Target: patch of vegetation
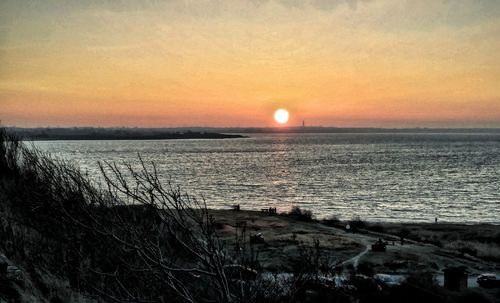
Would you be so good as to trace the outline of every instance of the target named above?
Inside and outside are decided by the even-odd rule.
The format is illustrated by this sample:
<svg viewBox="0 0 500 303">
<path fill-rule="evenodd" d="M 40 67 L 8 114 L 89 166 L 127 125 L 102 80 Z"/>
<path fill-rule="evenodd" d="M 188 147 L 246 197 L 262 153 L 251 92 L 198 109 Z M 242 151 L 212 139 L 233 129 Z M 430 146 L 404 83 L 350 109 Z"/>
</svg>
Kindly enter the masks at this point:
<svg viewBox="0 0 500 303">
<path fill-rule="evenodd" d="M 370 224 L 368 227 L 369 230 L 380 233 L 384 233 L 385 231 L 385 229 L 383 225 L 379 224 Z"/>
<path fill-rule="evenodd" d="M 493 301 L 490 297 L 483 293 L 478 291 L 479 290 L 466 290 L 456 296 L 456 302 L 459 303 L 468 303 L 472 302 L 477 303 L 492 303 Z"/>
<path fill-rule="evenodd" d="M 500 261 L 500 247 L 495 244 L 491 243 L 483 243 L 475 241 L 455 241 L 451 242 L 447 242 L 444 248 L 456 251 L 462 254 L 466 254 L 477 257 L 487 260 L 496 261 Z"/>
<path fill-rule="evenodd" d="M 100 163 L 104 187 L 97 187 L 76 167 L 69 163 L 54 158 L 24 144 L 4 131 L 0 131 L 0 235 L 0 250 L 25 269 L 38 293 L 40 300 L 48 300 L 54 296 L 50 285 L 44 282 L 48 272 L 69 282 L 69 287 L 105 301 L 159 301 L 166 296 L 174 301 L 216 300 L 222 302 L 230 302 L 233 290 L 231 283 L 225 275 L 225 266 L 231 258 L 218 239 L 213 219 L 209 215 L 204 203 L 160 183 L 154 165 L 147 167 L 144 162 L 141 169 L 135 170 L 125 163 L 122 171 L 113 163 Z"/>
<path fill-rule="evenodd" d="M 289 212 L 286 214 L 291 217 L 292 217 L 297 220 L 304 221 L 308 222 L 313 221 L 313 215 L 311 211 L 309 210 L 303 210 L 299 207 L 297 206 L 293 206 Z"/>
<path fill-rule="evenodd" d="M 352 219 L 348 222 L 352 230 L 355 231 L 359 229 L 361 229 L 366 228 L 367 224 L 367 223 L 358 216 Z"/>
<path fill-rule="evenodd" d="M 328 226 L 339 227 L 342 223 L 338 217 L 339 216 L 334 215 L 330 215 L 330 216 L 322 220 L 322 223 Z"/>
</svg>

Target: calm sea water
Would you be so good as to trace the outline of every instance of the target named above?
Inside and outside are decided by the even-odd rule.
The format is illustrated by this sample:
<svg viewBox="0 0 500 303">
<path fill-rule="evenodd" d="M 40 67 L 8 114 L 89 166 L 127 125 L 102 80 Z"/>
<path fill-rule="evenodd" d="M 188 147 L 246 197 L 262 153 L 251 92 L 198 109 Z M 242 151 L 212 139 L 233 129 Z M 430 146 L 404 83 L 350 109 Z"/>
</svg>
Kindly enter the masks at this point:
<svg viewBox="0 0 500 303">
<path fill-rule="evenodd" d="M 250 134 L 250 138 L 240 139 L 210 140 L 105 141 L 68 141 L 36 142 L 35 145 L 56 155 L 74 161 L 94 177 L 97 170 L 97 161 L 127 162 L 135 166 L 139 165 L 138 154 L 146 161 L 155 161 L 162 179 L 182 188 L 186 193 L 205 198 L 211 208 L 225 208 L 237 203 L 246 209 L 259 209 L 265 207 L 276 207 L 284 212 L 294 205 L 311 210 L 318 217 L 336 216 L 342 219 L 349 219 L 358 216 L 367 220 L 433 222 L 436 216 L 440 221 L 461 222 L 487 222 L 500 223 L 500 134 Z"/>
</svg>

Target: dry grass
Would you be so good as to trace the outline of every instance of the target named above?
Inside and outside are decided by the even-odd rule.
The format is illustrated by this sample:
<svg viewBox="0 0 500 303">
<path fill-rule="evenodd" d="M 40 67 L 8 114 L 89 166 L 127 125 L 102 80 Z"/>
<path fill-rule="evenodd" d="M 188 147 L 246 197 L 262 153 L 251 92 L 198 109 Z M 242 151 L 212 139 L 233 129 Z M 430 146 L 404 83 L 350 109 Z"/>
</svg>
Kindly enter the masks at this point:
<svg viewBox="0 0 500 303">
<path fill-rule="evenodd" d="M 500 248 L 497 244 L 491 243 L 485 243 L 474 241 L 451 241 L 453 242 L 448 242 L 444 244 L 444 248 L 464 253 L 481 258 L 487 260 L 500 261 Z"/>
</svg>

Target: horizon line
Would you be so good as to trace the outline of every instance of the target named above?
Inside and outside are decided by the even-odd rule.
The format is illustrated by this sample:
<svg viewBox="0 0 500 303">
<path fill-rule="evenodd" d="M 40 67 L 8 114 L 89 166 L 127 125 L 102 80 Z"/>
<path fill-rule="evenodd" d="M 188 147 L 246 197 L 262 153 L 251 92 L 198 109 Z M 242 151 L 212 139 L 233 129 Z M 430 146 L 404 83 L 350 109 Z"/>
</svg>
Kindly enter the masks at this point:
<svg viewBox="0 0 500 303">
<path fill-rule="evenodd" d="M 500 126 L 494 127 L 478 127 L 476 126 L 472 127 L 468 126 L 450 127 L 434 126 L 436 127 L 424 126 L 402 127 L 387 127 L 365 126 L 325 126 L 321 125 L 315 126 L 304 126 L 300 125 L 288 126 L 89 126 L 15 126 L 11 125 L 5 126 L 0 125 L 0 128 L 37 129 L 87 129 L 91 128 L 100 129 L 262 129 L 260 130 L 269 129 L 276 130 L 299 129 L 370 129 L 393 130 L 431 129 L 434 130 L 462 130 L 460 129 L 469 130 L 479 129 L 490 130 L 500 130 Z"/>
</svg>

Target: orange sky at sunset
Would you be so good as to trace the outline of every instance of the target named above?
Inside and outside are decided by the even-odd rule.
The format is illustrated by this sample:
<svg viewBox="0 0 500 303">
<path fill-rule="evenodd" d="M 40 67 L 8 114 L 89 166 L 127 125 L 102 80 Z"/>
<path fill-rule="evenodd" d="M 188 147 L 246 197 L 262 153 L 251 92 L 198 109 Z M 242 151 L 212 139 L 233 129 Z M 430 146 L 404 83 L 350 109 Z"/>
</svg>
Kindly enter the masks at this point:
<svg viewBox="0 0 500 303">
<path fill-rule="evenodd" d="M 29 126 L 276 126 L 273 116 L 275 109 L 286 108 L 290 113 L 289 125 L 300 125 L 304 119 L 308 125 L 396 127 L 500 127 L 500 1 L 404 1 L 396 0 L 224 1 L 75 1 L 7 1 L 0 2 L 0 118 L 4 125 Z"/>
</svg>

